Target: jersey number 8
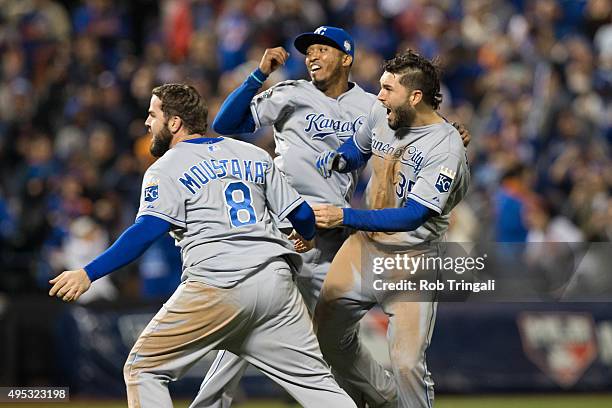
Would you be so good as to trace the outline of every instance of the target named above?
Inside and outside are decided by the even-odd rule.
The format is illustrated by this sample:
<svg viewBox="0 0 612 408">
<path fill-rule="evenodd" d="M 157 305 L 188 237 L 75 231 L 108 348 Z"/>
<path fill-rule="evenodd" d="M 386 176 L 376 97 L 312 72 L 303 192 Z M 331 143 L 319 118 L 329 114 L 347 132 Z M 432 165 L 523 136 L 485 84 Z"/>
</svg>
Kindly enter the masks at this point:
<svg viewBox="0 0 612 408">
<path fill-rule="evenodd" d="M 225 198 L 229 213 L 231 223 L 233 227 L 241 227 L 252 224 L 257 222 L 255 210 L 251 204 L 251 192 L 248 186 L 241 182 L 231 182 L 225 189 Z"/>
</svg>

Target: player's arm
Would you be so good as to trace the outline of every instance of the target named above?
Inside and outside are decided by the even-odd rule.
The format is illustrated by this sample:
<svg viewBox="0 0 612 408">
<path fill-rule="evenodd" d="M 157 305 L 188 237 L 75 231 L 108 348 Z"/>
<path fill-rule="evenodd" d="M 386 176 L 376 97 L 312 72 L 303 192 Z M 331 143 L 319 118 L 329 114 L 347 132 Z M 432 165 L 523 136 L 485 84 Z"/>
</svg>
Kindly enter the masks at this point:
<svg viewBox="0 0 612 408">
<path fill-rule="evenodd" d="M 327 205 L 315 206 L 314 210 L 316 218 L 316 223 L 318 227 L 325 228 L 332 228 L 340 226 L 345 226 L 364 231 L 391 232 L 413 231 L 425 223 L 429 218 L 438 214 L 437 212 L 413 200 L 408 199 L 403 207 L 399 208 L 392 208 L 376 210 L 363 210 L 348 208 L 343 208 Z"/>
<path fill-rule="evenodd" d="M 289 238 L 297 240 L 294 245 L 295 249 L 299 252 L 306 252 L 314 247 L 315 225 L 315 217 L 312 209 L 292 186 L 287 181 L 275 165 L 271 158 L 268 155 L 268 165 L 266 171 L 266 185 L 265 189 L 267 206 L 272 212 L 276 214 L 279 220 L 288 219 L 298 235 L 293 232 Z"/>
<path fill-rule="evenodd" d="M 290 212 L 287 217 L 296 232 L 302 237 L 309 241 L 311 241 L 315 236 L 316 231 L 315 226 L 315 215 L 313 210 L 307 202 L 303 201 L 300 205 Z"/>
<path fill-rule="evenodd" d="M 327 151 L 318 156 L 315 165 L 320 174 L 325 178 L 331 177 L 332 170 L 342 173 L 347 173 L 360 168 L 365 165 L 371 156 L 371 153 L 364 153 L 356 145 L 353 136 L 347 140 L 336 150 Z"/>
<path fill-rule="evenodd" d="M 288 238 L 294 241 L 294 247 L 297 252 L 306 252 L 314 247 L 314 238 L 316 233 L 315 220 L 315 215 L 312 209 L 305 200 L 302 203 L 288 214 L 287 218 L 293 226 L 294 230 Z"/>
<path fill-rule="evenodd" d="M 126 229 L 113 245 L 82 269 L 70 271 L 65 271 L 49 282 L 53 285 L 49 292 L 49 296 L 56 296 L 66 301 L 75 301 L 88 290 L 92 282 L 128 264 L 141 256 L 152 243 L 170 230 L 171 224 L 167 221 L 151 215 L 144 215 L 137 218 L 133 225 Z"/>
<path fill-rule="evenodd" d="M 364 124 L 360 126 L 356 133 L 349 139 L 344 142 L 337 150 L 332 150 L 326 151 L 318 156 L 315 165 L 319 173 L 325 178 L 331 177 L 332 171 L 337 171 L 343 173 L 347 173 L 360 168 L 365 165 L 371 156 L 371 142 L 374 119 L 373 108 Z"/>
<path fill-rule="evenodd" d="M 258 68 L 248 76 L 246 80 L 225 99 L 212 125 L 213 130 L 219 134 L 224 135 L 229 135 L 239 133 L 253 133 L 256 129 L 256 124 L 250 109 L 251 102 L 265 81 L 272 72 L 285 63 L 289 55 L 281 46 L 276 48 L 267 49 L 264 54 Z"/>
</svg>

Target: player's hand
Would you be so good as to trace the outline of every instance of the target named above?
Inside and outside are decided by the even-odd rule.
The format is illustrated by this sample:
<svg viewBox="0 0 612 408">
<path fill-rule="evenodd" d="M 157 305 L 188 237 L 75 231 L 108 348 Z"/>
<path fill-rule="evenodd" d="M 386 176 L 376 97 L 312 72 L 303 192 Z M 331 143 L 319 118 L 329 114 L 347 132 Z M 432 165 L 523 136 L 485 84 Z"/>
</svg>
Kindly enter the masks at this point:
<svg viewBox="0 0 612 408">
<path fill-rule="evenodd" d="M 84 269 L 78 269 L 80 270 L 65 271 L 53 279 L 48 282 L 53 285 L 49 293 L 50 296 L 56 296 L 67 302 L 75 301 L 90 288 L 91 282 L 87 274 Z"/>
<path fill-rule="evenodd" d="M 307 240 L 294 230 L 293 230 L 287 239 L 294 241 L 294 247 L 295 251 L 299 253 L 303 253 L 308 251 L 314 248 L 315 244 L 315 239 Z"/>
<path fill-rule="evenodd" d="M 315 163 L 316 168 L 323 178 L 329 178 L 333 170 L 333 163 L 338 155 L 337 151 L 332 150 L 328 150 L 319 155 Z"/>
<path fill-rule="evenodd" d="M 340 226 L 343 224 L 343 209 L 335 206 L 329 205 L 313 205 L 312 207 L 315 214 L 316 220 L 316 226 L 322 228 L 332 228 Z"/>
<path fill-rule="evenodd" d="M 346 166 L 346 161 L 342 155 L 338 152 L 333 150 L 325 151 L 318 156 L 315 164 L 317 171 L 321 174 L 323 178 L 329 178 L 334 170 L 343 170 Z"/>
<path fill-rule="evenodd" d="M 471 135 L 470 133 L 464 125 L 457 122 L 453 122 L 452 124 L 459 132 L 463 142 L 463 143 L 466 148 L 469 144 L 471 140 Z"/>
<path fill-rule="evenodd" d="M 289 53 L 282 47 L 278 47 L 274 48 L 270 48 L 266 49 L 262 58 L 259 65 L 259 69 L 266 75 L 270 75 L 274 71 L 282 65 L 284 65 L 289 57 Z"/>
</svg>

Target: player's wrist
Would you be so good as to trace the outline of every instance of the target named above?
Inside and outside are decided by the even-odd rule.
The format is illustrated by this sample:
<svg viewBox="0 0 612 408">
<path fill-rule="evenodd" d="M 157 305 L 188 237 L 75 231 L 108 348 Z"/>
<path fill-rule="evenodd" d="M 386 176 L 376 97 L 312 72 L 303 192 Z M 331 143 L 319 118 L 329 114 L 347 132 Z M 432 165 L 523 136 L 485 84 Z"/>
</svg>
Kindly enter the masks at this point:
<svg viewBox="0 0 612 408">
<path fill-rule="evenodd" d="M 332 165 L 332 170 L 333 170 L 341 172 L 345 170 L 347 165 L 347 161 L 345 157 L 343 156 L 341 152 L 336 151 L 336 155 L 333 160 Z"/>
<path fill-rule="evenodd" d="M 346 208 L 342 208 L 342 217 L 340 221 L 340 225 L 343 226 L 351 226 L 351 218 L 354 214 L 353 208 L 347 207 Z"/>
<path fill-rule="evenodd" d="M 82 268 L 83 272 L 84 271 L 90 282 L 92 282 L 95 280 L 96 276 L 96 272 L 94 272 L 95 267 L 93 264 L 92 266 L 93 262 Z"/>
<path fill-rule="evenodd" d="M 263 72 L 260 67 L 258 67 L 249 75 L 261 85 L 266 81 L 269 75 Z"/>
<path fill-rule="evenodd" d="M 82 277 L 86 282 L 90 284 L 92 282 L 91 278 L 87 272 L 84 268 L 83 268 L 79 270 L 79 274 L 83 276 Z"/>
</svg>

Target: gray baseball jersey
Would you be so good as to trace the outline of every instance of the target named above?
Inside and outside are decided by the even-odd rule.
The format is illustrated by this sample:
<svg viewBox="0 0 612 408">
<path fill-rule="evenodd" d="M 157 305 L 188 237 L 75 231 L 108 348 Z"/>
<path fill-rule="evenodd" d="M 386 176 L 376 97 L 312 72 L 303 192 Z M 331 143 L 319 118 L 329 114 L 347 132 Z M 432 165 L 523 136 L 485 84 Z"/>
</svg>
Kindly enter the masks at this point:
<svg viewBox="0 0 612 408">
<path fill-rule="evenodd" d="M 388 234 L 377 234 L 380 240 L 416 244 L 441 240 L 448 229 L 450 211 L 463 197 L 467 191 L 470 177 L 465 147 L 457 130 L 450 124 L 445 122 L 419 127 L 401 128 L 395 131 L 388 126 L 387 109 L 378 101 L 373 107 L 368 119 L 355 135 L 355 143 L 363 153 L 372 153 L 373 173 L 367 188 L 367 206 L 374 209 L 402 207 L 408 198 L 412 199 L 438 213 L 414 231 Z"/>
<path fill-rule="evenodd" d="M 137 216 L 152 215 L 165 220 L 173 225 L 171 233 L 181 250 L 183 263 L 183 280 L 194 279 L 221 288 L 232 287 L 246 278 L 271 259 L 280 256 L 287 256 L 296 267 L 301 264 L 301 258 L 279 231 L 271 215 L 272 211 L 279 219 L 283 219 L 304 200 L 288 183 L 275 166 L 270 156 L 263 150 L 250 144 L 231 139 L 221 138 L 215 139 L 201 138 L 178 143 L 151 166 L 145 174 L 139 210 Z"/>
<path fill-rule="evenodd" d="M 347 139 L 352 136 L 365 120 L 375 100 L 375 95 L 366 92 L 356 84 L 351 83 L 351 88 L 336 99 L 327 97 L 309 81 L 301 80 L 292 80 L 279 83 L 262 93 L 254 97 L 251 103 L 251 110 L 257 127 L 273 125 L 277 155 L 275 163 L 287 178 L 289 182 L 309 203 L 330 204 L 342 207 L 347 206 L 354 191 L 357 173 L 340 174 L 335 171 L 330 179 L 323 180 L 313 164 L 320 153 L 327 150 L 336 149 Z"/>
</svg>

